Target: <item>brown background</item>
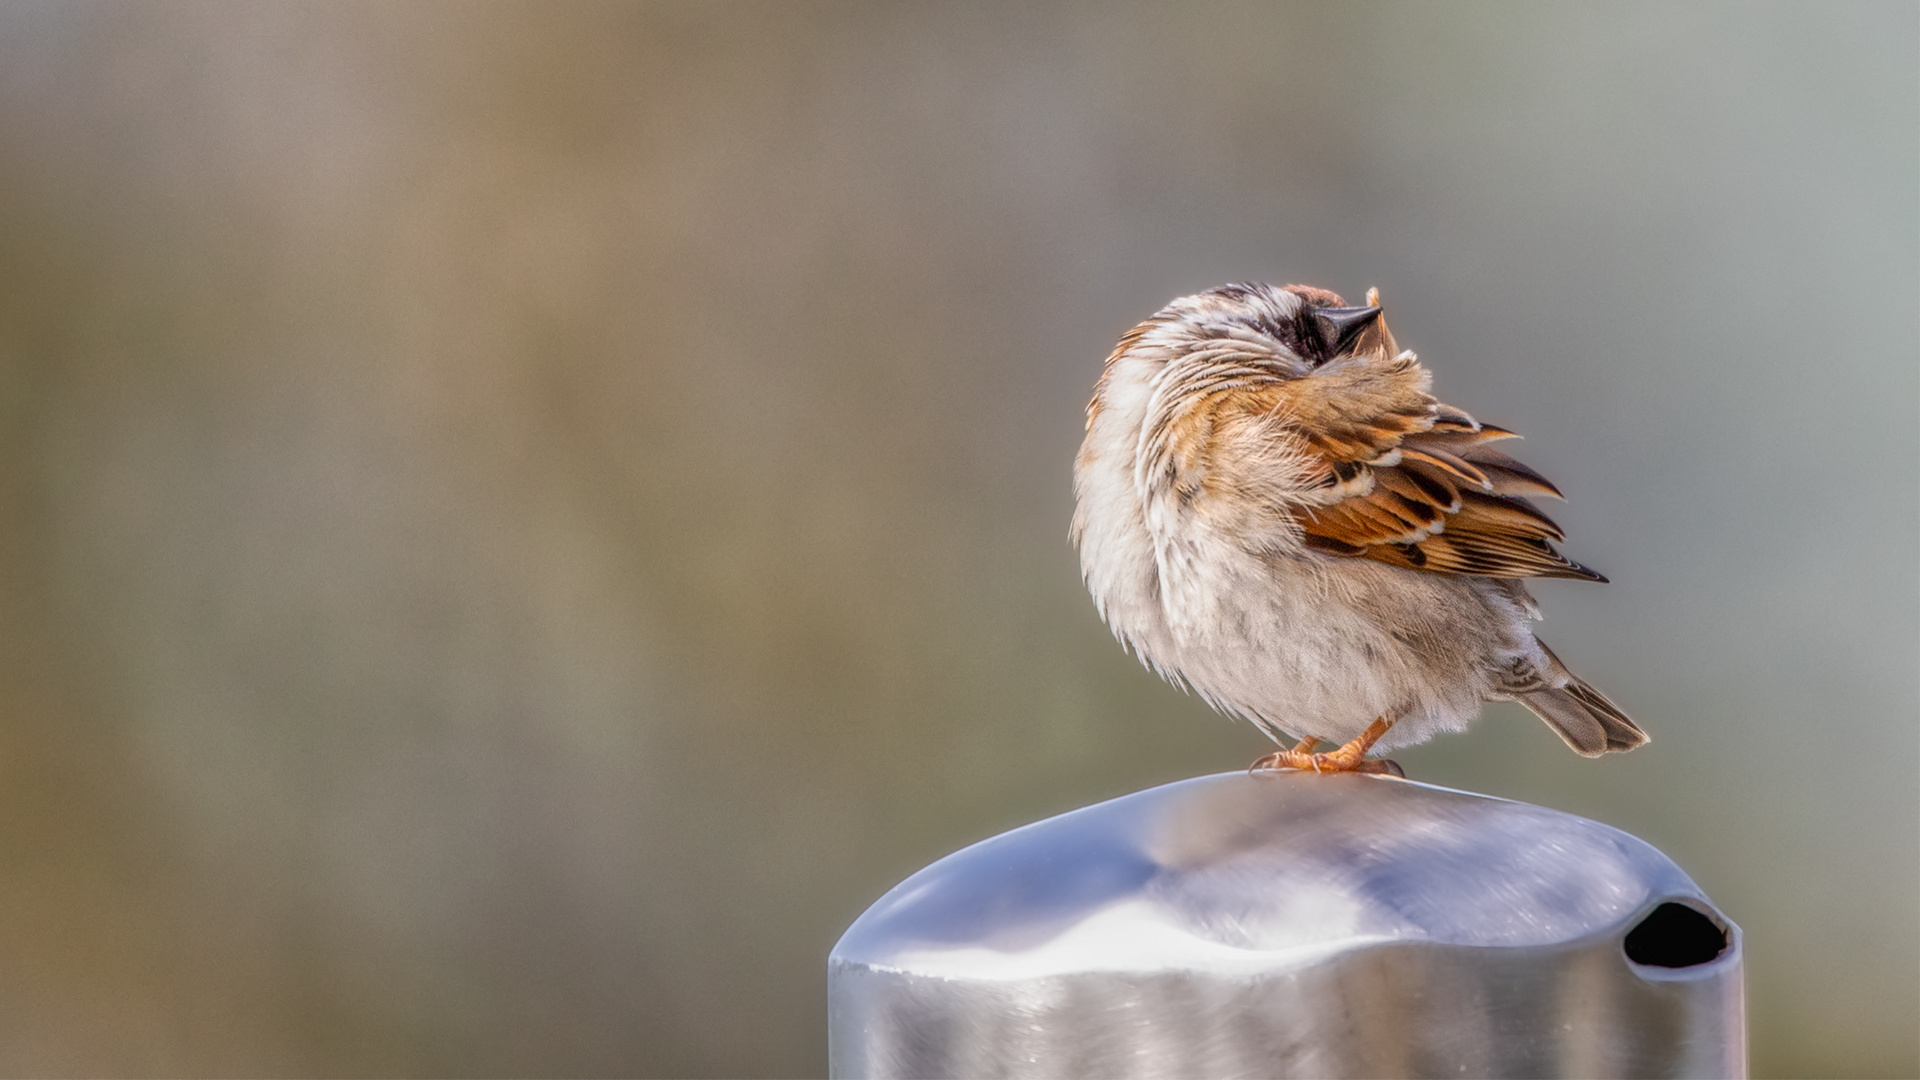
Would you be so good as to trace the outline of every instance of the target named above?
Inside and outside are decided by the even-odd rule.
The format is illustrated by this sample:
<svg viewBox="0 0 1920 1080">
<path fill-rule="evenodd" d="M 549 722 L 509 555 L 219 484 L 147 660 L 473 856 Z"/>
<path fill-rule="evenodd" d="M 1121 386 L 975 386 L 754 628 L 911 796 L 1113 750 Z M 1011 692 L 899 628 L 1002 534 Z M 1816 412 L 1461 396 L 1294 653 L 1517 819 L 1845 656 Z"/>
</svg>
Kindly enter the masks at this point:
<svg viewBox="0 0 1920 1080">
<path fill-rule="evenodd" d="M 1920 102 L 1913 5 L 469 5 L 5 4 L 0 15 L 0 1071 L 19 1074 L 807 1074 L 823 1068 L 824 956 L 842 927 L 896 879 L 953 848 L 1016 823 L 1168 779 L 1245 765 L 1262 743 L 1127 660 L 1093 615 L 1065 537 L 1081 406 L 1112 339 L 1172 296 L 1242 277 L 1385 291 L 1396 333 L 1434 368 L 1445 399 L 1529 435 L 1526 456 L 1568 490 L 1569 551 L 1617 584 L 1543 586 L 1550 642 L 1653 732 L 1646 751 L 1589 763 L 1513 708 L 1401 757 L 1415 777 L 1545 803 L 1631 829 L 1676 857 L 1749 933 L 1754 1064 L 1761 1075 L 1913 1075 L 1920 982 L 1917 924 L 1916 317 Z"/>
</svg>

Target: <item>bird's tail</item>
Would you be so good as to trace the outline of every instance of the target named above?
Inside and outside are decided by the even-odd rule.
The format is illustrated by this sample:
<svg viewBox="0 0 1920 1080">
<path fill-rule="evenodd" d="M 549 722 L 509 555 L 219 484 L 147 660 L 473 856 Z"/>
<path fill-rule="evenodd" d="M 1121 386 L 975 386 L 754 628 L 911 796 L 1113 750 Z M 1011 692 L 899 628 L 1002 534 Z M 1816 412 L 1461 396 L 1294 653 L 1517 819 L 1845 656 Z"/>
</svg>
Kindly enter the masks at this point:
<svg viewBox="0 0 1920 1080">
<path fill-rule="evenodd" d="M 1608 752 L 1631 750 L 1650 741 L 1649 736 L 1609 699 L 1569 671 L 1543 642 L 1537 642 L 1551 666 L 1543 681 L 1560 684 L 1519 691 L 1516 698 L 1552 728 L 1577 752 L 1584 756 L 1596 757 Z"/>
<path fill-rule="evenodd" d="M 1611 751 L 1627 751 L 1649 742 L 1649 736 L 1604 695 L 1580 679 L 1569 674 L 1566 686 L 1524 692 L 1518 695 L 1519 700 L 1552 728 L 1577 752 L 1584 756 L 1595 757 Z"/>
</svg>

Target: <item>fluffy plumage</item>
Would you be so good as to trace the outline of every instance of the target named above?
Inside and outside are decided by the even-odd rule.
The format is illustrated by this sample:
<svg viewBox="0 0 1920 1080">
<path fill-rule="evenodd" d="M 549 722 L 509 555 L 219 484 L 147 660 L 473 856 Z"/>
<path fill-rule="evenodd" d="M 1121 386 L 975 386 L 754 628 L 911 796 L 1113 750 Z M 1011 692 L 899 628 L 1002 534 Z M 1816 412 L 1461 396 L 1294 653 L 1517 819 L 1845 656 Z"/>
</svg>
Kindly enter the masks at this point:
<svg viewBox="0 0 1920 1080">
<path fill-rule="evenodd" d="M 1087 435 L 1074 469 L 1077 504 L 1072 533 L 1088 588 L 1115 635 L 1153 669 L 1272 734 L 1346 743 L 1379 717 L 1393 723 L 1378 748 L 1409 745 L 1466 725 L 1486 700 L 1520 699 L 1585 756 L 1634 748 L 1647 738 L 1614 704 L 1570 673 L 1530 630 L 1539 612 L 1522 579 L 1541 576 L 1606 580 L 1555 550 L 1564 533 L 1527 498 L 1561 496 L 1551 482 L 1493 445 L 1516 436 L 1430 397 L 1431 376 L 1411 352 L 1400 351 L 1376 306 L 1353 308 L 1323 289 L 1245 283 L 1178 299 L 1125 335 L 1108 359 L 1088 411 Z"/>
</svg>

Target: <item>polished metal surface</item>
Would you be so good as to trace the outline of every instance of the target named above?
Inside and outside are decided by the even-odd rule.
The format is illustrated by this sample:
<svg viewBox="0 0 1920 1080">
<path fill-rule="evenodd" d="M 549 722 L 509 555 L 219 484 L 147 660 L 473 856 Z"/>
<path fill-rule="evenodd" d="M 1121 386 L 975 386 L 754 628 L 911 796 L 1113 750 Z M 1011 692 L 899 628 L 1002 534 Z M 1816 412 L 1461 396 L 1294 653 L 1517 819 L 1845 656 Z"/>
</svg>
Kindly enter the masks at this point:
<svg viewBox="0 0 1920 1080">
<path fill-rule="evenodd" d="M 1232 773 L 1168 784 L 1030 825 L 965 848 L 910 877 L 872 906 L 844 935 L 830 956 L 830 1070 L 835 1077 L 1471 1077 L 1744 1076 L 1746 1061 L 1740 932 L 1665 855 L 1622 831 L 1553 810 L 1384 777 Z"/>
</svg>

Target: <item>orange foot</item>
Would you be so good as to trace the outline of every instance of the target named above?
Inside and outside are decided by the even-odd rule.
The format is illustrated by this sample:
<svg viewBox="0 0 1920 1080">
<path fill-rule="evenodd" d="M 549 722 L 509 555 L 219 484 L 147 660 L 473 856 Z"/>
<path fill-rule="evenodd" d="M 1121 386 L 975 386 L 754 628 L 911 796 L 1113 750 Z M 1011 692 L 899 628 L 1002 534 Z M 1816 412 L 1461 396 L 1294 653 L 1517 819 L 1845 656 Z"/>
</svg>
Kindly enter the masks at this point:
<svg viewBox="0 0 1920 1080">
<path fill-rule="evenodd" d="M 1381 718 L 1376 720 L 1358 737 L 1335 750 L 1324 753 L 1313 752 L 1318 740 L 1312 737 L 1303 738 L 1294 748 L 1275 752 L 1254 762 L 1248 771 L 1290 769 L 1320 773 L 1343 772 L 1391 775 L 1404 778 L 1404 772 L 1396 762 L 1384 759 L 1367 760 L 1365 756 L 1370 749 L 1392 726 L 1392 721 Z"/>
</svg>

